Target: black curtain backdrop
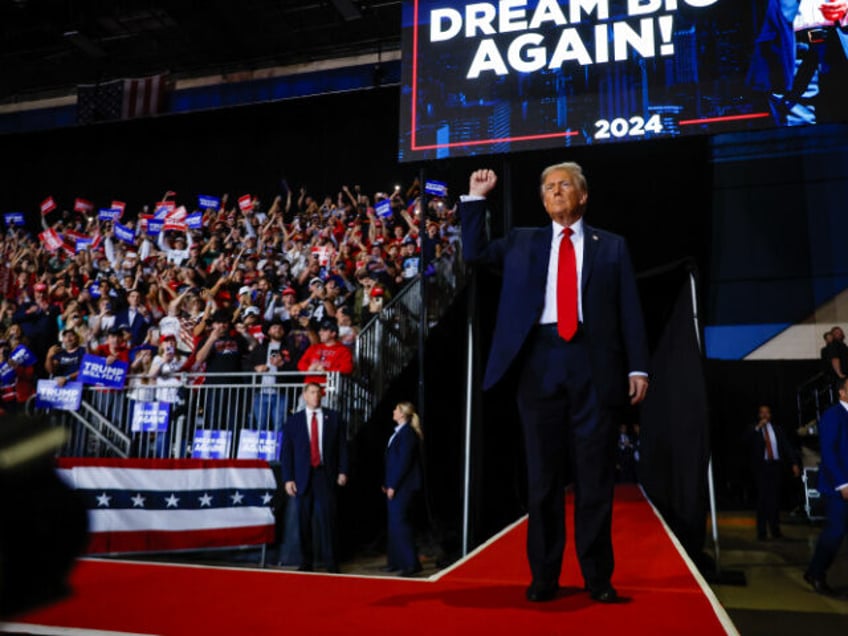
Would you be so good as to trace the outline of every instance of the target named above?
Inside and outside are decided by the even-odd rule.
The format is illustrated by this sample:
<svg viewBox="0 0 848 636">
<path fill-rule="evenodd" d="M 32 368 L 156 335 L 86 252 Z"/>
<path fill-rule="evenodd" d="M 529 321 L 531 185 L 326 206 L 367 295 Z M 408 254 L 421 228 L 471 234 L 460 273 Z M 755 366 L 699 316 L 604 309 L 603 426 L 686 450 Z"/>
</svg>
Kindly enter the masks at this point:
<svg viewBox="0 0 848 636">
<path fill-rule="evenodd" d="M 645 313 L 649 331 L 658 338 L 652 352 L 650 389 L 640 412 L 640 459 L 637 475 L 646 492 L 690 556 L 698 563 L 702 563 L 707 509 L 707 469 L 709 454 L 708 401 L 694 308 L 690 275 L 694 274 L 693 262 L 685 261 L 661 271 L 640 278 L 641 289 L 653 288 L 652 303 Z"/>
</svg>

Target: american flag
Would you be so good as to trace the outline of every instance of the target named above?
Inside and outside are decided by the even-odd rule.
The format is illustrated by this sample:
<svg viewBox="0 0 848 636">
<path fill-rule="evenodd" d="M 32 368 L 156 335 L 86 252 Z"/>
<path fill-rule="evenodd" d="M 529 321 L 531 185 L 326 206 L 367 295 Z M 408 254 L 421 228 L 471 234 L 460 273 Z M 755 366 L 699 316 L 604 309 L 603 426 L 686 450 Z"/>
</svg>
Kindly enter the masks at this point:
<svg viewBox="0 0 848 636">
<path fill-rule="evenodd" d="M 80 125 L 98 122 L 132 118 L 158 114 L 165 111 L 167 95 L 170 85 L 168 73 L 163 73 L 142 78 L 122 79 L 99 83 L 78 85 L 77 118 Z"/>
<path fill-rule="evenodd" d="M 71 458 L 61 458 L 57 460 L 59 475 L 84 501 L 89 513 L 90 540 L 88 553 L 106 553 L 171 550 L 263 544 L 274 540 L 274 521 L 271 506 L 277 486 L 268 462 L 257 460 L 158 460 Z"/>
</svg>

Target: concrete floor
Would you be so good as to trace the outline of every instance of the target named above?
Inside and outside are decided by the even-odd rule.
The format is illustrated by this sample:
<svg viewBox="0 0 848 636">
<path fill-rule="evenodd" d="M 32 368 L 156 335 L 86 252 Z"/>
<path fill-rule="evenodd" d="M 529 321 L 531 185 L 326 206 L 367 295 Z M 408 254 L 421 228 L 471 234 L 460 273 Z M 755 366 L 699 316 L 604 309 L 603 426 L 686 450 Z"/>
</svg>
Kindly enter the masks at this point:
<svg viewBox="0 0 848 636">
<path fill-rule="evenodd" d="M 796 636 L 807 633 L 817 636 L 848 636 L 848 600 L 830 598 L 816 594 L 802 577 L 811 556 L 820 528 L 819 522 L 812 523 L 803 516 L 783 515 L 782 530 L 784 538 L 779 540 L 757 541 L 753 511 L 718 514 L 720 583 L 710 585 L 742 636 Z M 828 574 L 828 583 L 839 591 L 848 592 L 848 547 L 844 543 L 842 550 Z M 744 584 L 739 586 L 737 579 L 744 579 Z M 711 540 L 708 553 L 714 549 Z"/>
</svg>

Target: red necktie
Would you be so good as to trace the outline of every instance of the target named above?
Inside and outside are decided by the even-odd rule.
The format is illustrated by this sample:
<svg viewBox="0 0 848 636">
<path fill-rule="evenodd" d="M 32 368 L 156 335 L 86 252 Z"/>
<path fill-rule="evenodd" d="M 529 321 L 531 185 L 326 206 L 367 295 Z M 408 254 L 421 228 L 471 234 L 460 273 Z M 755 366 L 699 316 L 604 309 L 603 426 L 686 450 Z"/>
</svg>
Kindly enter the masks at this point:
<svg viewBox="0 0 848 636">
<path fill-rule="evenodd" d="M 563 229 L 559 250 L 557 289 L 558 334 L 567 341 L 571 339 L 577 331 L 578 319 L 577 294 L 577 276 L 576 257 L 573 245 L 570 238 L 573 233 L 571 228 Z"/>
<path fill-rule="evenodd" d="M 763 430 L 764 441 L 765 443 L 766 458 L 769 462 L 774 460 L 774 453 L 772 445 L 770 436 L 768 432 L 768 427 L 764 425 Z"/>
<path fill-rule="evenodd" d="M 319 441 L 319 434 L 317 412 L 313 411 L 311 422 L 310 458 L 312 468 L 317 467 L 321 464 L 321 459 Z"/>
</svg>

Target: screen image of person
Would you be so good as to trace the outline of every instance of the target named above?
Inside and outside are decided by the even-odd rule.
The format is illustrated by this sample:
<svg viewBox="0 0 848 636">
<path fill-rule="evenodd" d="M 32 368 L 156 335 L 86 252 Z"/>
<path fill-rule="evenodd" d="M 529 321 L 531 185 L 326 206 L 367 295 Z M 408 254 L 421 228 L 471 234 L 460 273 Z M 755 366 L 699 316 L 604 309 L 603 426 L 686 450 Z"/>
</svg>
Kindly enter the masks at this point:
<svg viewBox="0 0 848 636">
<path fill-rule="evenodd" d="M 519 364 L 517 401 L 525 443 L 529 518 L 527 552 L 532 578 L 525 597 L 534 602 L 553 600 L 557 594 L 565 544 L 565 490 L 568 459 L 574 479 L 575 547 L 585 586 L 594 602 L 614 603 L 622 600 L 611 583 L 614 563 L 611 532 L 617 417 L 619 408 L 643 401 L 648 388 L 648 348 L 635 278 L 624 238 L 584 223 L 589 190 L 581 167 L 575 163 L 562 163 L 547 167 L 540 176 L 540 196 L 551 221 L 541 228 L 516 228 L 500 239 L 488 241 L 485 233 L 486 199 L 498 182 L 494 171 L 480 168 L 470 175 L 468 195 L 461 196 L 460 211 L 465 261 L 498 268 L 503 274 L 493 338 L 483 382 L 484 391 L 496 385 L 513 365 Z"/>
</svg>

